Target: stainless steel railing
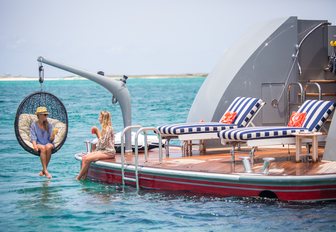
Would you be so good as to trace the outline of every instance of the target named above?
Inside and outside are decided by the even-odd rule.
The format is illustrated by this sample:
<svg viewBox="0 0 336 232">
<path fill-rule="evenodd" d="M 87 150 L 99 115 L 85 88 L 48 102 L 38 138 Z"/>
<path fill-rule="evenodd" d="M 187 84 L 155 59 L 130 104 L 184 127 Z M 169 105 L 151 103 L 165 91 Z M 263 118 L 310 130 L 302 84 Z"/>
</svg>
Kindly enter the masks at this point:
<svg viewBox="0 0 336 232">
<path fill-rule="evenodd" d="M 147 131 L 151 131 L 155 132 L 158 137 L 159 141 L 159 162 L 161 165 L 163 157 L 162 152 L 162 137 L 160 133 L 157 128 L 153 127 L 142 127 L 139 125 L 135 125 L 133 126 L 129 126 L 124 129 L 121 135 L 121 156 L 122 182 L 123 188 L 125 185 L 125 180 L 135 182 L 137 191 L 138 191 L 140 186 L 139 186 L 138 159 L 138 154 L 139 136 L 142 132 L 144 135 L 144 145 L 145 151 L 144 149 L 145 162 L 149 161 L 148 160 L 148 150 Z M 138 129 L 135 136 L 135 140 L 134 167 L 134 178 L 129 177 L 125 177 L 125 165 L 124 150 L 125 146 L 124 141 L 124 136 L 127 131 L 132 129 Z"/>
</svg>

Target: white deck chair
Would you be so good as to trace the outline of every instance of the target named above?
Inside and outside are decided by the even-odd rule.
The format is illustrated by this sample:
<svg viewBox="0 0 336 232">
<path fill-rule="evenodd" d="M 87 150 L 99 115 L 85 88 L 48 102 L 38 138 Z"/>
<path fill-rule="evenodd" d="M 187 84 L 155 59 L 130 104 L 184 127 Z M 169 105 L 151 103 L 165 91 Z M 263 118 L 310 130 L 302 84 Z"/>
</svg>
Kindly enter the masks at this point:
<svg viewBox="0 0 336 232">
<path fill-rule="evenodd" d="M 333 111 L 336 105 L 333 101 L 313 100 L 306 100 L 297 112 L 302 113 L 306 113 L 305 119 L 301 127 L 277 126 L 258 127 L 244 128 L 239 128 L 224 130 L 219 133 L 219 136 L 223 145 L 229 143 L 233 144 L 231 152 L 232 154 L 232 158 L 234 161 L 234 149 L 235 145 L 242 142 L 247 143 L 248 146 L 252 148 L 250 154 L 252 163 L 253 161 L 254 151 L 256 147 L 264 145 L 284 145 L 295 144 L 295 138 L 294 133 L 303 132 L 318 132 L 321 128 L 324 123 Z"/>
<path fill-rule="evenodd" d="M 169 140 L 173 138 L 177 138 L 182 141 L 198 140 L 215 139 L 219 139 L 218 132 L 228 129 L 246 127 L 251 124 L 253 119 L 262 107 L 263 107 L 265 103 L 262 99 L 247 97 L 237 97 L 230 105 L 224 114 L 224 115 L 228 112 L 236 112 L 237 115 L 232 124 L 226 124 L 219 122 L 209 122 L 187 123 L 174 124 L 170 125 L 159 126 L 158 128 L 163 138 L 166 138 L 166 153 L 169 154 Z"/>
</svg>

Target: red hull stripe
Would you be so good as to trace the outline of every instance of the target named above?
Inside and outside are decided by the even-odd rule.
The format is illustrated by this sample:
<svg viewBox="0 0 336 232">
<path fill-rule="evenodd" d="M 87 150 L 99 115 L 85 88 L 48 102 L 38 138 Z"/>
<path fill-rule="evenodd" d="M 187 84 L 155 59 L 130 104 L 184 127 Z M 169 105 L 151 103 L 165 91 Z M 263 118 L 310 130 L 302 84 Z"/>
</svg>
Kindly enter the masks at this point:
<svg viewBox="0 0 336 232">
<path fill-rule="evenodd" d="M 271 186 L 255 185 L 240 183 L 235 184 L 230 182 L 218 181 L 214 182 L 201 180 L 194 180 L 182 178 L 172 178 L 164 176 L 153 175 L 145 174 L 139 174 L 140 184 L 141 188 L 146 186 L 141 186 L 141 182 L 142 180 L 146 181 L 167 183 L 171 183 L 186 186 L 196 186 L 213 188 L 230 189 L 250 191 L 258 191 L 260 192 L 266 190 L 276 192 L 293 192 L 297 193 L 304 192 L 311 192 L 332 191 L 336 191 L 336 185 L 307 186 L 304 187 L 300 186 Z M 121 184 L 121 172 L 118 170 L 102 169 L 96 166 L 94 167 L 90 167 L 90 177 L 100 180 L 97 176 L 101 176 L 99 174 L 112 175 L 117 176 L 120 181 L 117 182 Z M 134 173 L 130 172 L 124 172 L 129 177 L 134 177 Z M 146 188 L 159 189 L 147 186 Z M 105 177 L 104 179 L 109 179 Z M 98 175 L 95 175 L 96 172 Z"/>
<path fill-rule="evenodd" d="M 189 181 L 209 181 L 213 183 L 221 183 L 223 182 L 235 184 L 236 183 L 252 186 L 266 186 L 278 188 L 282 189 L 288 187 L 288 185 L 291 190 L 293 187 L 298 188 L 306 188 L 304 187 L 314 188 L 315 185 L 317 189 L 321 186 L 335 186 L 336 182 L 336 174 L 317 175 L 305 176 L 270 176 L 258 174 L 253 175 L 241 173 L 242 174 L 222 174 L 208 173 L 184 171 L 170 170 L 157 168 L 139 167 L 139 172 L 142 175 L 146 175 L 159 176 L 165 178 L 186 179 Z M 97 163 L 93 163 L 90 168 L 94 168 L 104 170 L 107 172 L 114 170 L 120 172 L 121 172 L 121 164 L 108 163 L 100 161 L 97 161 Z M 127 165 L 125 171 L 129 173 L 134 173 L 134 166 Z"/>
<path fill-rule="evenodd" d="M 278 199 L 286 201 L 311 201 L 332 200 L 336 200 L 336 194 L 335 185 L 310 186 L 299 187 L 293 186 L 273 186 L 251 185 L 236 183 L 228 183 L 224 181 L 219 182 L 218 180 L 213 182 L 209 181 L 191 179 L 185 178 L 167 177 L 167 175 L 161 176 L 155 174 L 144 174 L 142 173 L 139 175 L 141 188 L 150 189 L 154 189 L 164 191 L 186 191 L 201 194 L 216 195 L 226 197 L 230 196 L 245 197 L 258 197 L 262 191 L 271 191 L 275 193 Z M 117 169 L 95 166 L 90 166 L 88 176 L 94 180 L 100 181 L 113 184 L 121 184 L 121 171 Z M 134 177 L 134 172 L 126 172 L 126 175 L 130 177 Z M 130 185 L 135 185 L 135 182 L 126 182 Z"/>
</svg>

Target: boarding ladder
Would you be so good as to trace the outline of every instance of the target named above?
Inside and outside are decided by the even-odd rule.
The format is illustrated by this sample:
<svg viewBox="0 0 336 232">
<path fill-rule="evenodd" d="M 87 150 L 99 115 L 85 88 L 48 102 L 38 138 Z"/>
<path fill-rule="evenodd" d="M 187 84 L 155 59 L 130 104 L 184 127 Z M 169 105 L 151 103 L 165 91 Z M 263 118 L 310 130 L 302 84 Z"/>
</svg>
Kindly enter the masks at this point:
<svg viewBox="0 0 336 232">
<path fill-rule="evenodd" d="M 319 100 L 322 98 L 326 100 L 330 100 L 335 101 L 336 99 L 336 80 L 334 79 L 328 79 L 330 80 L 323 79 L 319 79 L 317 80 L 309 80 L 309 83 L 312 84 L 318 84 L 322 90 L 320 93 L 309 92 L 308 94 L 306 91 L 306 96 L 313 97 L 317 97 L 318 94 Z M 328 118 L 330 119 L 327 119 L 326 123 L 331 123 L 332 117 Z M 324 129 L 326 129 L 329 127 L 325 124 L 323 124 Z"/>
<path fill-rule="evenodd" d="M 303 85 L 299 82 L 293 82 L 288 85 L 287 92 L 287 111 L 288 119 L 290 118 L 291 110 L 290 110 L 292 105 L 301 106 L 305 99 L 305 97 Z M 300 90 L 299 94 L 300 96 L 299 102 L 295 103 L 292 103 L 291 100 L 291 91 L 294 86 L 298 86 Z"/>
<path fill-rule="evenodd" d="M 304 87 L 303 87 L 302 83 L 298 82 L 293 82 L 295 83 L 290 83 L 288 86 L 287 98 L 288 108 L 288 119 L 290 116 L 290 109 L 291 105 L 296 105 L 299 107 L 301 106 L 304 101 L 305 101 L 308 94 L 307 92 L 307 88 L 310 86 L 316 87 L 317 91 L 317 93 L 313 95 L 318 97 L 318 101 L 322 99 L 322 90 L 320 84 L 315 82 L 307 82 Z M 299 87 L 300 91 L 298 94 L 299 97 L 300 95 L 300 101 L 297 103 L 291 103 L 291 93 L 290 95 L 291 90 L 295 85 Z M 311 94 L 308 95 L 311 96 Z"/>
<path fill-rule="evenodd" d="M 319 97 L 318 98 L 318 100 L 321 100 L 322 98 L 322 90 L 320 84 L 316 82 L 307 82 L 304 89 L 304 96 L 305 100 L 307 96 Z M 316 87 L 318 92 L 313 94 L 311 93 L 307 93 L 307 89 L 309 86 L 313 86 Z"/>
<path fill-rule="evenodd" d="M 140 133 L 143 133 L 144 137 L 144 146 L 145 150 L 144 152 L 145 162 L 149 161 L 148 160 L 148 149 L 147 132 L 149 131 L 153 131 L 158 136 L 159 142 L 159 162 L 161 165 L 162 161 L 162 138 L 160 133 L 157 128 L 153 127 L 142 127 L 139 125 L 135 125 L 133 126 L 129 126 L 125 128 L 122 132 L 121 137 L 121 159 L 122 179 L 122 183 L 123 189 L 125 185 L 125 181 L 128 181 L 135 182 L 137 191 L 139 190 L 138 159 L 138 138 Z M 134 178 L 125 176 L 125 145 L 124 140 L 126 131 L 130 130 L 133 129 L 138 129 L 135 136 L 135 147 L 134 160 L 135 158 L 134 165 Z"/>
</svg>

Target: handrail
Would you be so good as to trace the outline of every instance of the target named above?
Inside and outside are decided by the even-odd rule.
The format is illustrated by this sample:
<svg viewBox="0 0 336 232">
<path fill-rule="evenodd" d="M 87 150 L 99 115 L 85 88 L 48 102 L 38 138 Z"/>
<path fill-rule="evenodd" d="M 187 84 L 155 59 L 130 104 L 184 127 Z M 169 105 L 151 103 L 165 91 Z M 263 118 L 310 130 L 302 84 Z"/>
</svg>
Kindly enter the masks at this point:
<svg viewBox="0 0 336 232">
<path fill-rule="evenodd" d="M 293 82 L 288 85 L 287 98 L 288 109 L 287 107 L 288 115 L 288 119 L 290 116 L 290 93 L 292 86 L 296 85 L 297 86 L 300 88 L 301 95 L 300 98 L 300 102 L 301 100 L 300 104 L 302 104 L 304 102 L 305 98 L 305 92 L 303 86 L 300 82 Z"/>
<path fill-rule="evenodd" d="M 321 86 L 317 83 L 307 82 L 304 89 L 304 94 L 306 97 L 306 91 L 309 85 L 316 86 L 318 90 L 318 100 L 321 100 L 322 98 L 322 93 Z"/>
<path fill-rule="evenodd" d="M 121 161 L 122 177 L 122 184 L 124 187 L 125 183 L 125 179 L 127 180 L 135 181 L 133 180 L 135 179 L 125 178 L 124 169 L 124 163 L 125 157 L 124 159 L 125 153 L 125 145 L 124 141 L 125 133 L 129 130 L 143 127 L 140 125 L 132 125 L 130 126 L 125 127 L 121 134 Z"/>
<path fill-rule="evenodd" d="M 297 46 L 297 51 L 295 55 L 295 57 L 299 57 L 298 56 L 300 52 L 300 49 L 303 43 L 310 34 L 314 32 L 317 29 L 322 26 L 326 25 L 330 25 L 332 24 L 328 22 L 324 22 L 322 23 L 321 23 L 317 25 L 306 34 Z M 297 63 L 300 75 L 302 74 L 302 69 L 299 63 L 299 60 Z"/>
<path fill-rule="evenodd" d="M 162 138 L 161 134 L 157 128 L 155 127 L 141 127 L 137 132 L 135 138 L 135 154 L 138 150 L 138 137 L 141 132 L 144 132 L 145 142 L 145 160 L 147 163 L 148 155 L 147 140 L 147 136 L 146 131 L 152 131 L 156 133 L 158 137 L 159 141 L 159 162 L 162 163 Z"/>
<path fill-rule="evenodd" d="M 302 70 L 300 65 L 299 62 L 296 62 L 298 58 L 299 52 L 300 54 L 300 49 L 303 43 L 310 34 L 318 28 L 324 25 L 329 25 L 332 23 L 326 22 L 322 23 L 321 23 L 316 26 L 310 31 L 306 34 L 299 44 L 296 45 L 296 53 L 294 54 L 292 54 L 293 61 L 286 78 L 284 86 L 285 86 L 282 90 L 277 100 L 277 102 L 279 102 L 285 91 L 285 87 L 287 86 L 287 82 L 288 83 L 291 76 L 292 72 L 294 69 L 295 63 L 297 63 L 300 75 L 302 74 Z"/>
<path fill-rule="evenodd" d="M 147 144 L 147 138 L 146 131 L 153 131 L 157 134 L 159 141 L 159 159 L 160 165 L 162 162 L 162 139 L 161 134 L 157 128 L 153 127 L 141 127 L 137 132 L 135 136 L 135 168 L 136 186 L 137 190 L 139 190 L 138 170 L 138 137 L 141 132 L 144 132 L 145 148 L 145 162 L 147 162 L 148 151 Z"/>
</svg>

